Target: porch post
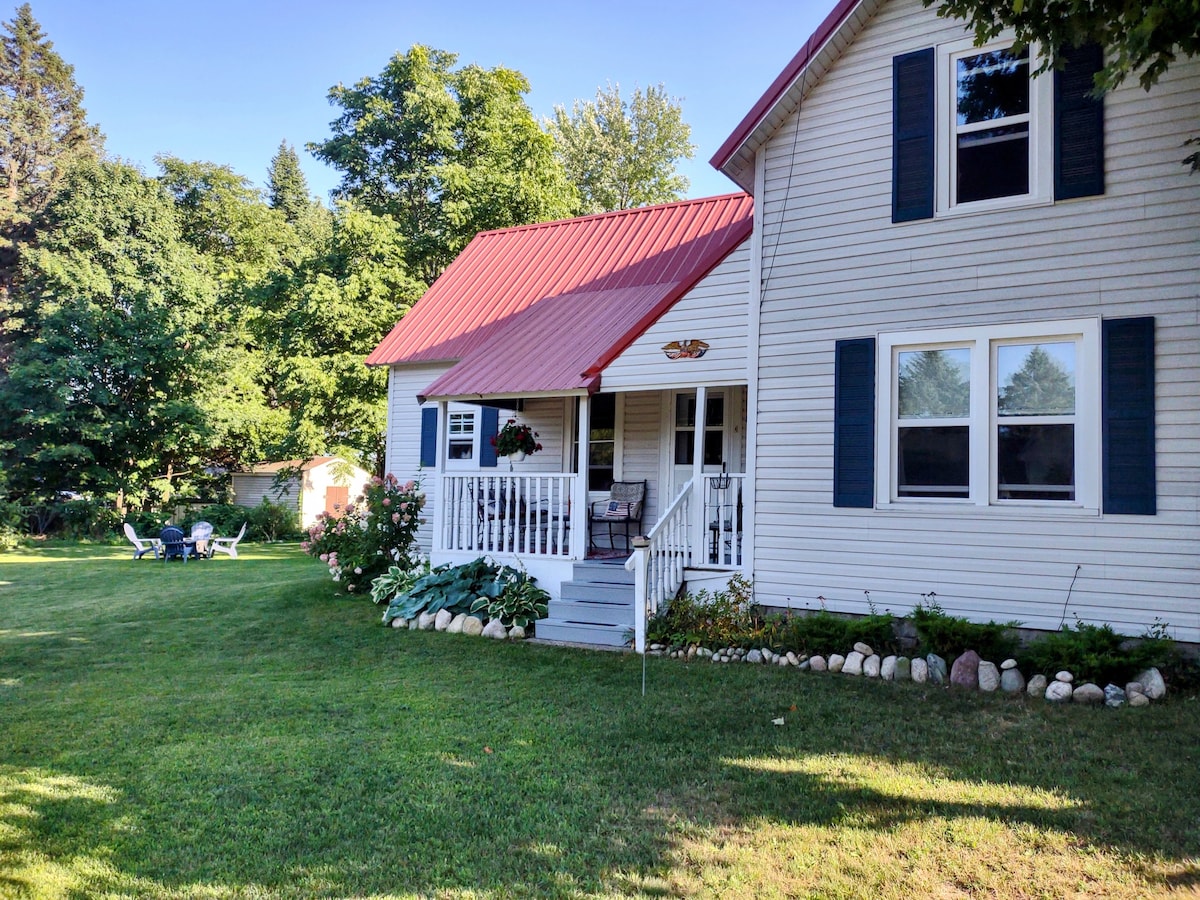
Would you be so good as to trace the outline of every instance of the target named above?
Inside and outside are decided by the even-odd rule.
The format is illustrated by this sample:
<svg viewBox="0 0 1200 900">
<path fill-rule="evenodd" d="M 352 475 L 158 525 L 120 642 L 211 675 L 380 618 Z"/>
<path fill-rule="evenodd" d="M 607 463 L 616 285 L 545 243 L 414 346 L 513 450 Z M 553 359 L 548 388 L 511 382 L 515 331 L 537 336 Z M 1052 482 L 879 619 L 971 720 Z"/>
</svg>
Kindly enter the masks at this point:
<svg viewBox="0 0 1200 900">
<path fill-rule="evenodd" d="M 573 559 L 581 560 L 585 558 L 588 538 L 587 531 L 589 527 L 589 509 L 587 501 L 588 491 L 587 480 L 588 474 L 590 423 L 590 411 L 589 396 L 586 394 L 576 398 L 577 407 L 578 437 L 577 477 L 575 478 L 572 498 L 570 554 Z"/>
<path fill-rule="evenodd" d="M 432 550 L 438 551 L 446 549 L 446 542 L 444 532 L 445 506 L 445 482 L 444 478 L 446 456 L 448 420 L 448 402 L 443 400 L 437 403 L 438 418 L 436 431 L 437 439 L 433 477 L 435 482 L 432 494 L 434 505 L 432 520 L 434 529 L 431 546 Z"/>
<path fill-rule="evenodd" d="M 693 486 L 692 541 L 692 557 L 691 564 L 695 566 L 706 560 L 705 551 L 706 504 L 703 466 L 704 460 L 704 443 L 706 424 L 707 390 L 705 386 L 698 386 L 696 392 L 696 407 L 694 427 L 693 468 L 692 482 Z"/>
</svg>

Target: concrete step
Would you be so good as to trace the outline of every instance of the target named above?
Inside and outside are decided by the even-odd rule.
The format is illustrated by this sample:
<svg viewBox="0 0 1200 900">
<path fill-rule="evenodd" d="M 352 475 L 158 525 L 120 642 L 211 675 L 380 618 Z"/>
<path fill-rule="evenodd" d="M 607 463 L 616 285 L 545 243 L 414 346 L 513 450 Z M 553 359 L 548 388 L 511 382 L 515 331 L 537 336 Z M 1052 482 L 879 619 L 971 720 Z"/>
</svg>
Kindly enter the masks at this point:
<svg viewBox="0 0 1200 900">
<path fill-rule="evenodd" d="M 601 602 L 632 605 L 634 601 L 634 589 L 632 585 L 591 582 L 568 581 L 561 584 L 560 595 L 563 600 Z"/>
<path fill-rule="evenodd" d="M 625 570 L 623 560 L 617 561 L 587 561 L 576 563 L 573 568 L 573 581 L 612 584 L 634 585 L 635 573 Z"/>
<path fill-rule="evenodd" d="M 548 605 L 548 618 L 556 620 L 585 624 L 622 625 L 632 629 L 634 621 L 632 602 L 625 604 L 617 604 L 588 601 L 551 600 Z"/>
<path fill-rule="evenodd" d="M 547 618 L 536 622 L 536 636 L 537 640 L 557 641 L 598 646 L 623 647 L 628 644 L 626 636 L 633 626 L 618 625 L 587 624 L 563 621 Z"/>
</svg>

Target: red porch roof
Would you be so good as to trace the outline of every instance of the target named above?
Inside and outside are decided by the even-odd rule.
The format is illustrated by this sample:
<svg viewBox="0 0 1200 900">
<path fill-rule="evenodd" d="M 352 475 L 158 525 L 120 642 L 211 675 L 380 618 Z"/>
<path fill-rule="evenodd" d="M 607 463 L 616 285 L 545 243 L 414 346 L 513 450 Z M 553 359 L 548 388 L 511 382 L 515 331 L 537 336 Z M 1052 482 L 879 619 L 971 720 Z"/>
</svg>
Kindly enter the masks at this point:
<svg viewBox="0 0 1200 900">
<path fill-rule="evenodd" d="M 749 235 L 752 229 L 752 199 L 741 193 L 480 233 L 366 359 L 368 366 L 447 361 L 456 363 L 422 393 L 431 397 L 523 396 L 597 389 L 601 370 Z"/>
</svg>

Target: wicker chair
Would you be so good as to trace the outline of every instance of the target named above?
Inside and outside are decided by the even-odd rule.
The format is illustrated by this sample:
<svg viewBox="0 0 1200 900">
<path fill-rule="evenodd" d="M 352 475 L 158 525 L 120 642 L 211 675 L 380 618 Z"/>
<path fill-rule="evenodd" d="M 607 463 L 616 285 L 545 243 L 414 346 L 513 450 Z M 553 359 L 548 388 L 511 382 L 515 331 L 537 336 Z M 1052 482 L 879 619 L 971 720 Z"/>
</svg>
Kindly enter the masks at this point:
<svg viewBox="0 0 1200 900">
<path fill-rule="evenodd" d="M 611 485 L 609 499 L 593 502 L 590 512 L 590 546 L 594 549 L 600 549 L 596 542 L 600 525 L 607 525 L 610 548 L 615 549 L 615 526 L 621 526 L 621 532 L 624 538 L 626 551 L 631 551 L 631 538 L 637 531 L 631 531 L 631 526 L 641 526 L 647 483 L 643 480 L 634 482 L 616 481 Z"/>
</svg>

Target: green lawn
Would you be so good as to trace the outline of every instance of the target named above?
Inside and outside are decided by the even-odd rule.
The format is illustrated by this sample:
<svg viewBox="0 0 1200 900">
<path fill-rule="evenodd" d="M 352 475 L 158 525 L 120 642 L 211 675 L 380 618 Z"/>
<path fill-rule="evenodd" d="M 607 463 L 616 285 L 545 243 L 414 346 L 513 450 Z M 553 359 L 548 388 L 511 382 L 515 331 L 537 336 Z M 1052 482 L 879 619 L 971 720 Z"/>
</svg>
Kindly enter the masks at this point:
<svg viewBox="0 0 1200 900">
<path fill-rule="evenodd" d="M 1146 710 L 1101 710 L 784 670 L 649 660 L 645 698 L 640 657 L 385 629 L 370 601 L 335 596 L 323 567 L 290 547 L 248 548 L 242 558 L 166 564 L 111 548 L 51 548 L 0 555 L 0 897 L 617 897 L 648 896 L 946 898 L 961 897 L 1177 897 L 1200 891 L 1200 702 L 1180 695 Z"/>
</svg>

